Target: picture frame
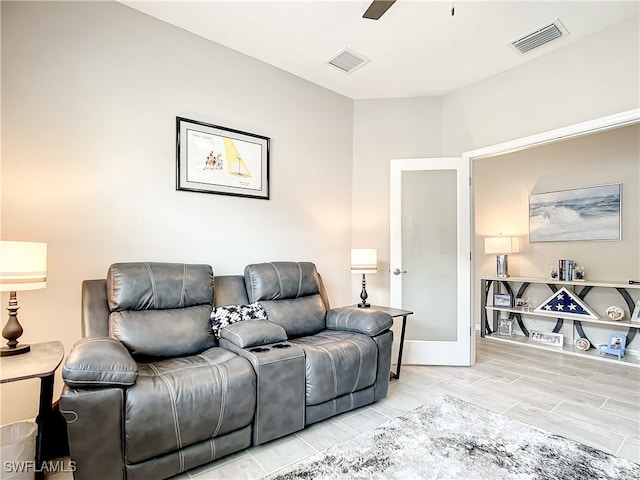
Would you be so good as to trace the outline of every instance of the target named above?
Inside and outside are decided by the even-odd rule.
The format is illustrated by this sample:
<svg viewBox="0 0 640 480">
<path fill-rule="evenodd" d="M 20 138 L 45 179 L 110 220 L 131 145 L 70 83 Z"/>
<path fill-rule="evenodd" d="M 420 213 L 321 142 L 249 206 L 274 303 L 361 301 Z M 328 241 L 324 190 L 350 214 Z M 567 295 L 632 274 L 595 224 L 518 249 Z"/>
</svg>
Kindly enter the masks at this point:
<svg viewBox="0 0 640 480">
<path fill-rule="evenodd" d="M 591 346 L 591 344 L 589 340 L 585 338 L 578 338 L 575 343 L 575 348 L 580 351 L 588 351 Z"/>
<path fill-rule="evenodd" d="M 636 303 L 630 319 L 631 322 L 640 322 L 640 301 L 639 299 Z"/>
<path fill-rule="evenodd" d="M 527 311 L 530 309 L 530 302 L 529 298 L 517 297 L 515 300 L 515 304 L 514 304 L 516 308 L 520 308 Z"/>
<path fill-rule="evenodd" d="M 510 318 L 502 318 L 498 320 L 498 336 L 513 337 L 515 334 L 513 328 L 514 320 Z"/>
<path fill-rule="evenodd" d="M 600 345 L 598 349 L 601 356 L 603 353 L 616 356 L 620 359 L 624 357 L 626 346 L 627 338 L 625 334 L 620 332 L 615 332 L 610 334 L 607 344 Z"/>
<path fill-rule="evenodd" d="M 564 335 L 559 333 L 546 332 L 530 330 L 530 340 L 534 342 L 540 343 L 552 346 L 562 347 L 564 342 Z"/>
<path fill-rule="evenodd" d="M 603 185 L 529 195 L 529 242 L 584 241 L 618 241 L 622 240 L 621 211 L 621 183 Z"/>
<path fill-rule="evenodd" d="M 270 196 L 269 187 L 269 156 L 270 138 L 263 136 L 176 116 L 176 190 L 237 196 L 268 200 Z"/>
<path fill-rule="evenodd" d="M 513 295 L 509 293 L 493 293 L 493 306 L 496 307 L 511 308 L 513 305 Z"/>
</svg>

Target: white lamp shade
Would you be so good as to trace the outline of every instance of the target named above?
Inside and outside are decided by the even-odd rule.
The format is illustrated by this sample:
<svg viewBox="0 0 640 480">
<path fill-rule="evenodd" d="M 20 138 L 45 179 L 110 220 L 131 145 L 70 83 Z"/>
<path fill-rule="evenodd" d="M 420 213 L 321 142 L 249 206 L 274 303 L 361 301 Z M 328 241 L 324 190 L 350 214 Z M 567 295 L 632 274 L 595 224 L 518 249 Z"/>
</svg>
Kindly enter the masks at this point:
<svg viewBox="0 0 640 480">
<path fill-rule="evenodd" d="M 351 273 L 377 273 L 377 249 L 351 249 Z"/>
<path fill-rule="evenodd" d="M 47 244 L 34 242 L 0 241 L 0 291 L 10 291 L 33 290 L 46 288 L 47 262 Z"/>
<path fill-rule="evenodd" d="M 515 253 L 519 251 L 519 244 L 518 237 L 504 236 L 498 236 L 494 237 L 486 237 L 484 240 L 484 254 L 504 254 Z"/>
</svg>

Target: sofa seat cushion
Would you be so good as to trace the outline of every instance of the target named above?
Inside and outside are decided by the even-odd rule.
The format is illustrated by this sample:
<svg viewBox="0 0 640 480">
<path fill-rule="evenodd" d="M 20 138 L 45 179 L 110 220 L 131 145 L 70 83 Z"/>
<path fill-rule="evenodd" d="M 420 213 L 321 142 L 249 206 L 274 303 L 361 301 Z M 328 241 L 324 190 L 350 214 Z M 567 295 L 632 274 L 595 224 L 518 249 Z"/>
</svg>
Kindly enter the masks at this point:
<svg viewBox="0 0 640 480">
<path fill-rule="evenodd" d="M 315 405 L 369 387 L 375 383 L 377 368 L 377 349 L 375 341 L 363 334 L 348 332 L 325 330 L 315 335 L 298 338 L 289 342 L 299 345 L 305 351 L 306 387 L 306 405 Z"/>
<path fill-rule="evenodd" d="M 126 398 L 124 428 L 127 463 L 132 464 L 180 449 L 204 440 L 214 438 L 247 426 L 252 422 L 256 398 L 256 387 L 253 369 L 247 360 L 219 347 L 214 347 L 197 355 L 138 364 L 138 377 L 135 385 L 126 390 Z"/>
</svg>

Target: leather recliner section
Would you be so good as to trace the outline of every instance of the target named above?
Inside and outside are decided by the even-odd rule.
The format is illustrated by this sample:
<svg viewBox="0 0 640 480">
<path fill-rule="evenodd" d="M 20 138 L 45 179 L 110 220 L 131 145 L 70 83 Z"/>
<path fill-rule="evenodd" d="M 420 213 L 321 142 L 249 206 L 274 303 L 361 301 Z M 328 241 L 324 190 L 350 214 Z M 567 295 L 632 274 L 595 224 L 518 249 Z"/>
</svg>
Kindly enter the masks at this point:
<svg viewBox="0 0 640 480">
<path fill-rule="evenodd" d="M 60 403 L 68 425 L 70 453 L 77 466 L 74 476 L 75 480 L 92 480 L 98 478 L 142 479 L 167 478 L 247 447 L 251 444 L 252 425 L 256 404 L 256 380 L 253 368 L 246 359 L 218 346 L 209 324 L 214 295 L 213 274 L 211 266 L 157 263 L 113 264 L 105 280 L 83 282 L 83 333 L 88 337 L 76 343 L 63 368 L 63 378 L 66 384 Z M 232 296 L 238 294 L 233 280 L 225 294 Z"/>
<path fill-rule="evenodd" d="M 224 349 L 213 348 L 198 355 L 168 359 L 155 362 L 139 364 L 138 378 L 136 384 L 127 390 L 125 407 L 126 457 L 128 463 L 138 463 L 149 458 L 184 448 L 198 442 L 223 435 L 251 424 L 255 403 L 255 381 L 252 368 L 247 361 Z"/>
<path fill-rule="evenodd" d="M 388 314 L 373 311 L 363 312 L 356 308 L 347 307 L 327 312 L 328 304 L 322 296 L 322 284 L 314 264 L 307 262 L 274 262 L 245 266 L 245 280 L 249 301 L 259 301 L 267 313 L 268 320 L 284 327 L 290 344 L 300 347 L 304 353 L 305 363 L 305 426 L 309 424 L 372 402 L 382 397 L 376 395 L 376 391 L 385 394 L 389 379 L 389 367 L 392 334 L 389 329 L 393 322 Z M 262 401 L 259 395 L 258 404 Z"/>
<path fill-rule="evenodd" d="M 371 338 L 360 334 L 347 332 L 325 331 L 321 333 L 292 340 L 291 343 L 299 345 L 303 348 L 306 356 L 306 405 L 316 405 L 371 386 L 375 383 L 377 368 L 377 345 Z"/>
</svg>

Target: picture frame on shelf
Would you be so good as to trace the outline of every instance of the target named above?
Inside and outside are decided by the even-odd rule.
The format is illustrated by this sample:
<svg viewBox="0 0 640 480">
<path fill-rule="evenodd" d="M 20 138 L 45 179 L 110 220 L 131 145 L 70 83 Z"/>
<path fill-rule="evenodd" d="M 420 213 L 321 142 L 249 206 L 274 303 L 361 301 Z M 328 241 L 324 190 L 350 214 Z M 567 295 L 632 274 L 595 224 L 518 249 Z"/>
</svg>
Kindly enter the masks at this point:
<svg viewBox="0 0 640 480">
<path fill-rule="evenodd" d="M 269 200 L 269 137 L 241 131 L 176 116 L 176 190 L 237 196 Z"/>
<path fill-rule="evenodd" d="M 588 351 L 591 346 L 591 344 L 589 340 L 585 338 L 578 338 L 575 343 L 575 346 L 577 350 L 582 351 Z"/>
<path fill-rule="evenodd" d="M 530 340 L 537 343 L 540 343 L 552 346 L 562 347 L 564 342 L 564 335 L 559 333 L 537 331 L 531 330 L 530 333 Z"/>
<path fill-rule="evenodd" d="M 616 356 L 620 359 L 624 356 L 626 347 L 626 343 L 627 339 L 624 333 L 615 332 L 609 335 L 608 343 L 603 345 L 599 345 L 599 355 L 602 355 L 603 353 Z"/>
<path fill-rule="evenodd" d="M 640 300 L 638 300 L 635 305 L 635 307 L 631 316 L 630 321 L 633 322 L 640 322 Z"/>
<path fill-rule="evenodd" d="M 513 305 L 513 295 L 509 293 L 493 293 L 493 306 L 496 307 L 511 308 Z"/>
<path fill-rule="evenodd" d="M 530 307 L 530 301 L 528 297 L 527 298 L 517 297 L 515 300 L 515 307 L 518 308 L 528 311 Z"/>
<path fill-rule="evenodd" d="M 497 330 L 499 336 L 508 337 L 512 337 L 515 335 L 513 327 L 514 320 L 510 318 L 501 318 L 498 322 L 498 332 Z"/>
<path fill-rule="evenodd" d="M 622 307 L 615 305 L 610 305 L 605 311 L 605 315 L 610 319 L 615 321 L 619 321 L 624 319 L 625 313 L 624 309 Z"/>
</svg>

